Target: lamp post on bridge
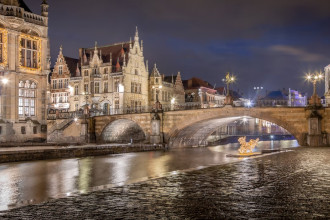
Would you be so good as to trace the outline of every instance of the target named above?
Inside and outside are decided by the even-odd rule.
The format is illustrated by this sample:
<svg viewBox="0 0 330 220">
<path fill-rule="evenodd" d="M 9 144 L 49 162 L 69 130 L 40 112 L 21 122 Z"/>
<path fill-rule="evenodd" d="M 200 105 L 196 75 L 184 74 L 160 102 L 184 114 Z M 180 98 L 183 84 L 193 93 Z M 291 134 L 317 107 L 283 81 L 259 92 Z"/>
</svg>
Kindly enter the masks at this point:
<svg viewBox="0 0 330 220">
<path fill-rule="evenodd" d="M 225 105 L 232 105 L 233 103 L 233 98 L 230 94 L 229 85 L 235 82 L 235 80 L 236 80 L 234 75 L 229 73 L 228 71 L 225 78 L 226 79 L 221 80 L 226 83 L 227 87 L 227 92 L 225 101 Z"/>
<path fill-rule="evenodd" d="M 321 72 L 315 72 L 313 73 L 308 73 L 306 76 L 306 80 L 313 83 L 313 94 L 309 100 L 309 108 L 311 111 L 310 115 L 308 119 L 308 127 L 307 144 L 310 146 L 321 146 L 325 144 L 323 140 L 323 136 L 327 137 L 328 133 L 322 132 L 322 117 L 319 113 L 318 109 L 323 106 L 321 104 L 321 100 L 318 96 L 316 91 L 316 87 L 317 83 L 323 80 L 323 73 Z"/>
<path fill-rule="evenodd" d="M 313 83 L 313 94 L 310 99 L 309 101 L 309 105 L 312 106 L 321 106 L 321 100 L 318 96 L 316 90 L 316 86 L 317 82 L 319 82 L 323 80 L 323 73 L 321 72 L 315 72 L 311 74 L 310 73 L 306 75 L 306 80 Z"/>
</svg>

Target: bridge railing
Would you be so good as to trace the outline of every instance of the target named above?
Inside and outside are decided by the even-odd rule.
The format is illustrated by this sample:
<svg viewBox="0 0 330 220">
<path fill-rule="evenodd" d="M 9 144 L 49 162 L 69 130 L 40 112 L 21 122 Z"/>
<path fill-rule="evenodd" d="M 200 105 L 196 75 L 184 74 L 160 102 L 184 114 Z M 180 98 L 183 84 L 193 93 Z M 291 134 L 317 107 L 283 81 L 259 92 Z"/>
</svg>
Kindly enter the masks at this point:
<svg viewBox="0 0 330 220">
<path fill-rule="evenodd" d="M 134 114 L 145 113 L 150 113 L 154 111 L 154 106 L 140 106 L 136 107 L 114 108 L 104 110 L 96 109 L 90 109 L 88 114 L 85 116 L 90 117 L 98 116 L 113 115 Z M 175 111 L 189 110 L 204 109 L 219 108 L 223 108 L 225 105 L 217 105 L 211 107 L 208 103 L 192 102 L 188 102 L 184 103 L 179 103 L 167 105 L 162 105 L 162 109 L 164 112 Z M 58 112 L 54 111 L 48 112 L 48 120 L 64 119 L 77 118 L 81 118 L 85 115 L 81 109 L 80 111 L 66 112 Z M 298 107 L 282 106 L 281 108 L 300 108 Z M 270 108 L 266 106 L 260 107 L 258 106 L 258 108 Z M 237 108 L 251 108 L 242 106 Z M 278 106 L 274 106 L 271 108 L 279 108 Z M 251 107 L 252 109 L 257 107 Z M 303 108 L 305 107 L 300 107 Z"/>
<path fill-rule="evenodd" d="M 49 112 L 47 116 L 47 120 L 66 119 L 68 119 L 81 118 L 83 115 L 83 111 L 74 111 L 72 112 Z"/>
</svg>

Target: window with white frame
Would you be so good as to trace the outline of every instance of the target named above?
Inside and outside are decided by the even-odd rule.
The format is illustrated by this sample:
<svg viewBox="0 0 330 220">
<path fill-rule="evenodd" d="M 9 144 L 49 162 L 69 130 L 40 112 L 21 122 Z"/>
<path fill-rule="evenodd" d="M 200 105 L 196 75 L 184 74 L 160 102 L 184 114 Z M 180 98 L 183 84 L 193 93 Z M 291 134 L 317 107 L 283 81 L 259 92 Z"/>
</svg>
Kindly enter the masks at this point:
<svg viewBox="0 0 330 220">
<path fill-rule="evenodd" d="M 86 84 L 88 83 L 84 84 L 84 91 L 87 95 L 88 94 L 88 90 L 89 90 L 88 88 L 88 84 Z"/>
<path fill-rule="evenodd" d="M 64 79 L 64 88 L 68 88 L 69 84 L 69 79 Z"/>
<path fill-rule="evenodd" d="M 75 95 L 79 95 L 79 86 L 77 85 L 75 85 L 74 95 L 75 93 Z"/>
<path fill-rule="evenodd" d="M 53 89 L 57 89 L 57 80 L 52 80 Z"/>
<path fill-rule="evenodd" d="M 104 85 L 104 93 L 108 93 L 108 82 L 105 82 Z"/>
<path fill-rule="evenodd" d="M 99 88 L 100 86 L 99 82 L 95 82 L 95 88 L 94 86 L 95 90 L 95 94 L 98 94 L 100 90 Z"/>
<path fill-rule="evenodd" d="M 59 81 L 59 89 L 63 88 L 63 80 L 61 78 Z"/>
<path fill-rule="evenodd" d="M 18 106 L 18 110 L 19 116 L 27 116 L 27 117 L 36 115 L 36 99 L 37 87 L 36 83 L 28 80 L 24 81 L 20 81 L 19 86 L 19 93 Z"/>
<path fill-rule="evenodd" d="M 61 64 L 59 67 L 59 75 L 62 75 L 63 73 L 63 66 Z"/>
</svg>

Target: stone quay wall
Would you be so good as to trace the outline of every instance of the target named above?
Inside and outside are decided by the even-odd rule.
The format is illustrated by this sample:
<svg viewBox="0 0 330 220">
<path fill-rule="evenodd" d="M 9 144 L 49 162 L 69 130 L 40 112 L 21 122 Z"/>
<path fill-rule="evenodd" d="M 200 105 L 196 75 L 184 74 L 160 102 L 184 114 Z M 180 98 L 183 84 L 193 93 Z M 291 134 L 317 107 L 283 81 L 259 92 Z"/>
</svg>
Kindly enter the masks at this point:
<svg viewBox="0 0 330 220">
<path fill-rule="evenodd" d="M 64 148 L 48 149 L 47 148 L 39 150 L 26 150 L 16 151 L 0 152 L 0 163 L 17 162 L 22 161 L 45 160 L 49 159 L 70 158 L 81 157 L 94 156 L 98 156 L 112 154 L 128 153 L 133 152 L 157 151 L 161 150 L 165 150 L 165 146 L 161 145 L 142 145 L 135 144 L 131 145 L 113 145 L 109 146 L 105 145 L 100 146 L 78 147 L 71 147 L 73 148 L 68 147 Z"/>
</svg>

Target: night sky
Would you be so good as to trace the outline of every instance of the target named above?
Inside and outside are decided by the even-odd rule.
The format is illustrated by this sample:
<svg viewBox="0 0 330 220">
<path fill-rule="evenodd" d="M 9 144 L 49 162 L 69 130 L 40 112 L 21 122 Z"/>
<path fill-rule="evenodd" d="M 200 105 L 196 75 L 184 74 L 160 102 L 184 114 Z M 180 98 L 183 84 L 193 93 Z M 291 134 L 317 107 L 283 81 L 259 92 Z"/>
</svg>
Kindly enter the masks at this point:
<svg viewBox="0 0 330 220">
<path fill-rule="evenodd" d="M 254 86 L 263 86 L 265 91 L 289 88 L 311 93 L 312 86 L 304 81 L 304 74 L 309 71 L 323 70 L 326 65 L 330 64 L 330 0 L 192 0 L 54 0 L 49 0 L 50 8 L 50 17 L 49 30 L 51 45 L 52 65 L 57 57 L 60 45 L 63 45 L 64 54 L 73 57 L 78 57 L 78 48 L 94 46 L 96 40 L 100 46 L 129 40 L 135 34 L 135 25 L 139 28 L 140 37 L 144 42 L 144 51 L 145 57 L 149 62 L 150 69 L 155 61 L 160 71 L 168 75 L 175 74 L 180 70 L 184 79 L 199 77 L 217 86 L 223 86 L 222 79 L 227 71 L 233 72 L 239 78 L 233 88 L 241 90 L 246 97 L 252 91 Z M 40 14 L 40 6 L 41 0 L 24 0 L 34 13 Z M 324 82 L 319 87 L 320 94 L 324 92 Z"/>
</svg>

